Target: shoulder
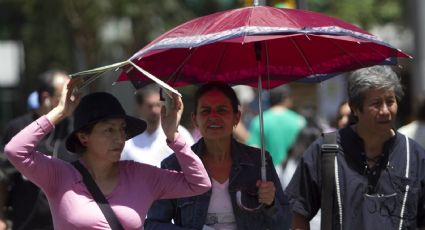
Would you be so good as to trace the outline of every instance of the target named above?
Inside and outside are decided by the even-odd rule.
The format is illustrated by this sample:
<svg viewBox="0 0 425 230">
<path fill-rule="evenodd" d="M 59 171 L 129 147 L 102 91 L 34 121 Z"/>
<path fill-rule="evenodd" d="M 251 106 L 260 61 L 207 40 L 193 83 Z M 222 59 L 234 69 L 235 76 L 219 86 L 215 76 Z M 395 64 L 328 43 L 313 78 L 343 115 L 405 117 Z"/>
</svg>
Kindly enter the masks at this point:
<svg viewBox="0 0 425 230">
<path fill-rule="evenodd" d="M 23 129 L 34 121 L 35 121 L 37 117 L 32 113 L 28 113 L 23 115 L 22 115 L 13 119 L 6 124 L 6 128 L 4 130 L 3 137 L 1 141 L 3 145 L 4 144 L 8 143 L 13 136 L 14 136 Z"/>
<path fill-rule="evenodd" d="M 250 123 L 250 128 L 253 129 L 259 127 L 259 116 L 257 115 L 254 117 L 253 117 Z M 264 111 L 263 114 L 264 115 L 268 112 L 266 111 Z"/>
<path fill-rule="evenodd" d="M 290 109 L 286 109 L 285 112 L 285 116 L 290 118 L 294 120 L 294 121 L 298 121 L 298 122 L 303 124 L 303 126 L 306 122 L 306 121 L 305 117 L 298 113 Z"/>
<path fill-rule="evenodd" d="M 10 123 L 13 126 L 20 126 L 24 127 L 28 125 L 39 118 L 38 116 L 33 113 L 27 113 L 25 114 L 20 116 L 12 120 Z"/>
<path fill-rule="evenodd" d="M 168 169 L 176 170 L 180 171 L 181 169 L 181 168 L 178 162 L 176 155 L 174 153 L 164 159 L 161 163 L 161 168 Z"/>
<path fill-rule="evenodd" d="M 232 144 L 232 154 L 236 154 L 240 160 L 247 163 L 251 163 L 255 165 L 260 165 L 261 163 L 261 149 L 256 147 L 250 146 L 239 142 L 233 139 Z M 268 151 L 265 151 L 265 155 L 267 160 L 271 160 L 271 157 Z"/>
<path fill-rule="evenodd" d="M 422 146 L 415 140 L 410 137 L 409 136 L 409 135 L 401 133 L 398 133 L 397 136 L 398 140 L 399 139 L 398 143 L 406 143 L 406 136 L 409 143 L 409 147 L 413 152 L 418 153 L 421 158 L 425 158 L 425 150 L 423 146 Z"/>
<path fill-rule="evenodd" d="M 401 127 L 397 130 L 397 131 L 401 133 L 409 136 L 410 135 L 418 128 L 418 123 L 415 121 L 412 122 Z"/>
<path fill-rule="evenodd" d="M 194 142 L 193 138 L 191 134 L 184 126 L 180 125 L 178 127 L 178 131 L 184 138 L 187 144 L 192 145 L 194 144 Z"/>
<path fill-rule="evenodd" d="M 25 114 L 24 114 L 11 120 L 8 124 L 7 126 L 25 126 L 29 124 L 38 118 L 33 114 L 35 113 L 27 113 Z"/>
<path fill-rule="evenodd" d="M 298 117 L 303 117 L 303 116 L 293 110 L 288 108 L 289 109 L 284 110 L 286 114 L 291 116 Z"/>
<path fill-rule="evenodd" d="M 241 143 L 235 140 L 233 141 L 235 142 L 233 142 L 241 152 L 245 152 L 249 154 L 261 154 L 261 149 Z"/>
</svg>

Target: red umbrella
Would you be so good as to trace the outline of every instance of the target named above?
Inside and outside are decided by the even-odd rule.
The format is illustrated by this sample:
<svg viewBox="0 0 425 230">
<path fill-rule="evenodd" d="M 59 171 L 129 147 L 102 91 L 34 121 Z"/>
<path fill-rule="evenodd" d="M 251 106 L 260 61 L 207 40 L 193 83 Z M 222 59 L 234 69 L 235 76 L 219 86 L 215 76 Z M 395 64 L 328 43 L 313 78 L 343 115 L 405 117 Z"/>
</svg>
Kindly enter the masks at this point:
<svg viewBox="0 0 425 230">
<path fill-rule="evenodd" d="M 123 69 L 118 81 L 131 80 L 136 89 L 153 81 L 160 82 L 157 78 L 173 86 L 180 86 L 203 83 L 213 80 L 219 80 L 234 85 L 242 84 L 252 86 L 258 86 L 260 94 L 263 87 L 269 89 L 292 81 L 299 80 L 318 82 L 343 72 L 379 64 L 395 64 L 398 57 L 409 57 L 409 56 L 356 26 L 332 17 L 310 11 L 276 8 L 265 6 L 255 6 L 220 12 L 189 21 L 163 34 L 132 56 L 129 60 L 106 67 L 74 74 L 74 76 L 84 76 L 89 80 L 109 69 L 116 68 Z M 261 143 L 262 157 L 262 179 L 266 180 L 265 166 L 264 139 Z M 259 101 L 260 111 L 260 132 L 263 133 L 261 104 Z M 239 192 L 238 202 L 242 208 L 241 199 Z"/>
<path fill-rule="evenodd" d="M 307 77 L 306 81 L 321 81 L 339 73 L 378 64 L 395 64 L 397 57 L 408 57 L 407 55 L 365 31 L 353 25 L 338 19 L 321 14 L 304 10 L 284 9 L 265 6 L 255 6 L 220 12 L 194 19 L 174 28 L 160 36 L 131 57 L 129 61 L 169 84 L 173 86 L 180 86 L 203 83 L 212 80 L 221 80 L 233 85 L 243 84 L 257 87 L 258 76 L 262 76 L 264 88 L 270 88 L 296 80 Z M 119 81 L 131 79 L 137 88 L 151 81 L 131 65 L 127 65 L 119 77 Z"/>
</svg>

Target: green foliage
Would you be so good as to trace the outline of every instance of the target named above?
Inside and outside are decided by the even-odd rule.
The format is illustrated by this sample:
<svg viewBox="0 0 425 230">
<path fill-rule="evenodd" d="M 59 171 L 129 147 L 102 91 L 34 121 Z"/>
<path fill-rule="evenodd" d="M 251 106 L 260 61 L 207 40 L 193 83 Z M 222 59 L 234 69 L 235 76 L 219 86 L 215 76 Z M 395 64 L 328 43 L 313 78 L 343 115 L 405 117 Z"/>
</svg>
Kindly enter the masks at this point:
<svg viewBox="0 0 425 230">
<path fill-rule="evenodd" d="M 331 15 L 352 23 L 356 24 L 365 29 L 368 29 L 374 25 L 384 24 L 388 22 L 404 23 L 406 8 L 408 4 L 403 0 L 355 0 L 357 1 L 349 0 L 309 0 L 308 5 L 309 9 L 314 11 L 321 12 Z"/>
</svg>

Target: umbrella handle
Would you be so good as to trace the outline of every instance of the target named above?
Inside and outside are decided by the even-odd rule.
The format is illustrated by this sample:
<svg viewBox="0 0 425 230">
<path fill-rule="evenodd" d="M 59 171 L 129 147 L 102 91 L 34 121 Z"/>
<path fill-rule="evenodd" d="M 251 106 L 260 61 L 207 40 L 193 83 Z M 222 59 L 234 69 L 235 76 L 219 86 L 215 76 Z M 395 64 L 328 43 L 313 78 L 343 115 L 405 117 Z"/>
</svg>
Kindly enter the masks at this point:
<svg viewBox="0 0 425 230">
<path fill-rule="evenodd" d="M 265 205 L 263 204 L 261 204 L 255 208 L 249 208 L 243 205 L 242 202 L 242 195 L 241 190 L 238 190 L 236 193 L 236 201 L 238 206 L 242 209 L 248 211 L 256 211 L 260 209 Z M 265 164 L 261 166 L 261 177 L 262 181 L 266 181 L 266 169 Z"/>
<path fill-rule="evenodd" d="M 242 209 L 246 211 L 252 211 L 250 212 L 256 211 L 260 209 L 265 205 L 261 204 L 258 206 L 254 208 L 249 208 L 243 205 L 242 202 L 242 194 L 240 190 L 239 189 L 236 193 L 236 197 L 237 205 Z"/>
</svg>

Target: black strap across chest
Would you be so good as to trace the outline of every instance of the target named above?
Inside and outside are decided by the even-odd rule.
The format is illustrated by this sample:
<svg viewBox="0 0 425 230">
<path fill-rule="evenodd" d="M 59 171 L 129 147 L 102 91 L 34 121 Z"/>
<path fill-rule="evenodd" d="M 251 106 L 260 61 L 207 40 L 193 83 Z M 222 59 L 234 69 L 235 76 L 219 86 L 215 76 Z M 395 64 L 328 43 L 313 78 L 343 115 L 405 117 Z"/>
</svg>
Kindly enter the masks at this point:
<svg viewBox="0 0 425 230">
<path fill-rule="evenodd" d="M 323 134 L 323 142 L 321 146 L 321 177 L 322 181 L 321 196 L 321 230 L 327 230 L 332 229 L 333 203 L 334 199 L 333 199 L 335 188 L 335 157 L 338 151 L 339 147 L 337 143 L 337 132 L 332 132 Z"/>
<path fill-rule="evenodd" d="M 124 229 L 112 209 L 105 197 L 91 176 L 85 167 L 78 161 L 73 161 L 72 164 L 80 173 L 82 175 L 84 183 L 98 205 L 108 222 L 112 230 L 124 230 Z"/>
</svg>

